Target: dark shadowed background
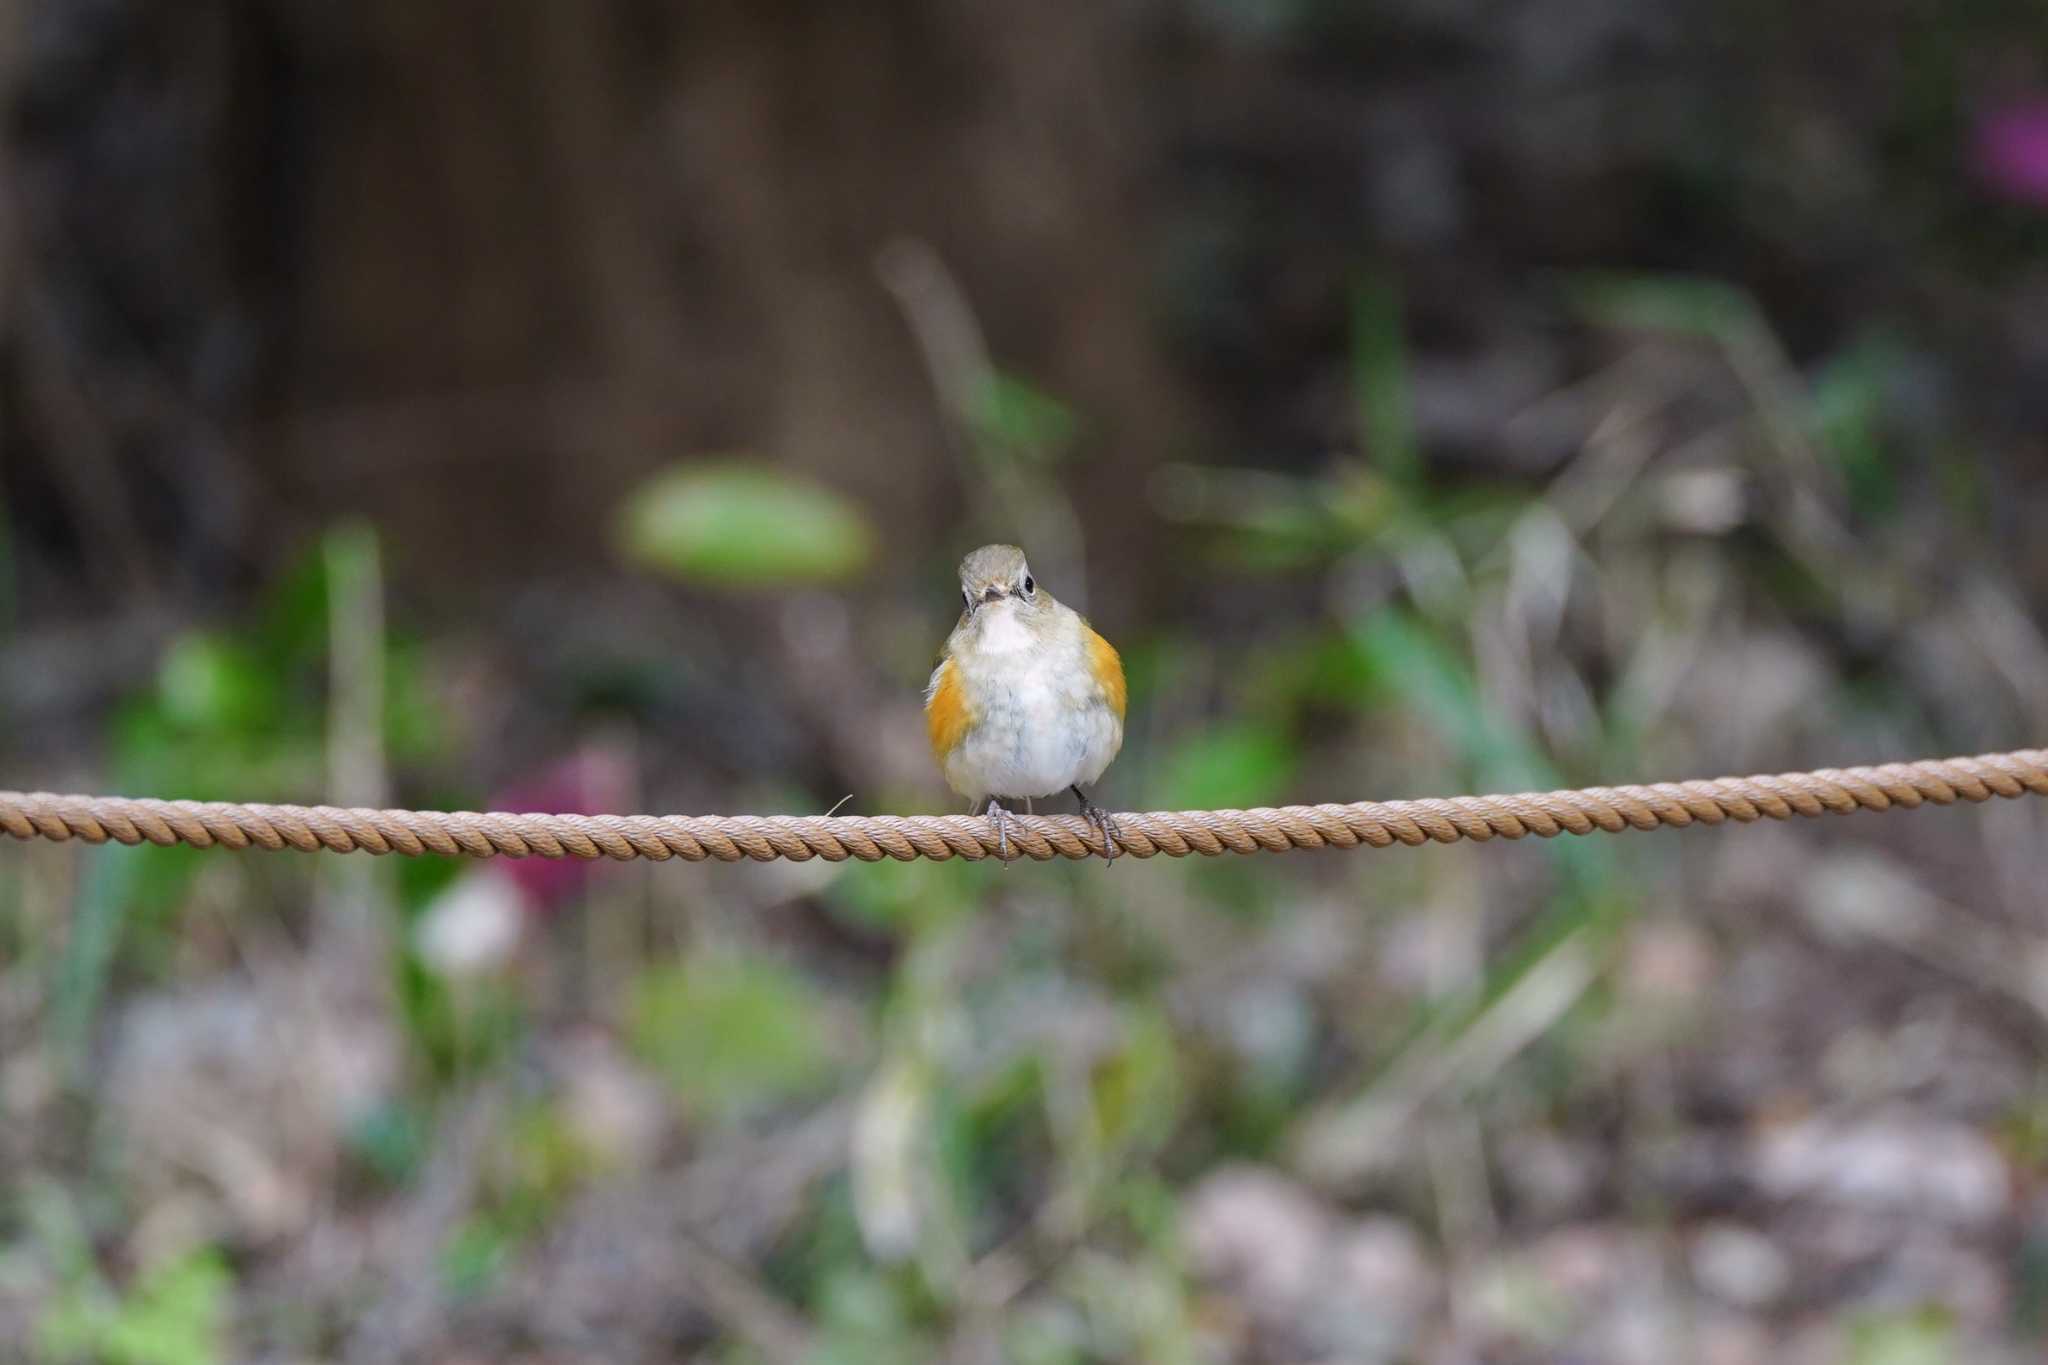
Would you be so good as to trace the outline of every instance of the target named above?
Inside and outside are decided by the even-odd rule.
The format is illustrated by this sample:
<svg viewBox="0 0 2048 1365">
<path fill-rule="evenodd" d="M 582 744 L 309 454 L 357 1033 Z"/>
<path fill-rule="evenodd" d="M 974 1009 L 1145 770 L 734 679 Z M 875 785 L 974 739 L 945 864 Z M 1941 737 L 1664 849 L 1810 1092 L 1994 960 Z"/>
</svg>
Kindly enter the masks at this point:
<svg viewBox="0 0 2048 1365">
<path fill-rule="evenodd" d="M 757 813 L 954 810 L 926 751 L 918 694 L 957 605 L 952 566 L 975 544 L 1009 539 L 1125 653 L 1133 699 L 1127 746 L 1100 791 L 1111 808 L 1238 806 L 1708 776 L 2040 745 L 2048 724 L 2048 19 L 2032 0 L 1779 4 L 1663 0 L 776 3 L 0 0 L 0 787 L 463 808 Z M 18 845 L 0 849 L 0 1360 L 46 1362 L 1262 1361 L 1914 1362 L 2038 1360 L 2048 1328 L 2048 816 L 2028 803 L 1580 841 L 1102 864 L 582 867 Z"/>
</svg>

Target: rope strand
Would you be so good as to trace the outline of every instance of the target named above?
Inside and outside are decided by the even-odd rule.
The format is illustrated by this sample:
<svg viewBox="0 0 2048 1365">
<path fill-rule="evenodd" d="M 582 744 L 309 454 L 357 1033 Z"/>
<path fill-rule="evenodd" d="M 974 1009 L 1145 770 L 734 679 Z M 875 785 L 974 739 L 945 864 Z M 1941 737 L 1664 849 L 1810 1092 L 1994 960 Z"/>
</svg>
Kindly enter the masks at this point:
<svg viewBox="0 0 2048 1365">
<path fill-rule="evenodd" d="M 618 816 L 377 810 L 0 792 L 0 827 L 17 839 L 312 851 L 595 859 L 863 861 L 1000 857 L 993 823 L 979 816 Z M 1677 827 L 1968 802 L 2048 794 L 2048 750 L 2036 749 L 1880 766 L 1535 793 L 1206 811 L 1132 812 L 1115 815 L 1119 851 L 1136 857 L 1241 854 L 1302 848 L 1354 848 Z M 1013 815 L 1010 824 L 1011 855 L 1041 861 L 1102 855 L 1101 831 L 1081 817 Z"/>
</svg>

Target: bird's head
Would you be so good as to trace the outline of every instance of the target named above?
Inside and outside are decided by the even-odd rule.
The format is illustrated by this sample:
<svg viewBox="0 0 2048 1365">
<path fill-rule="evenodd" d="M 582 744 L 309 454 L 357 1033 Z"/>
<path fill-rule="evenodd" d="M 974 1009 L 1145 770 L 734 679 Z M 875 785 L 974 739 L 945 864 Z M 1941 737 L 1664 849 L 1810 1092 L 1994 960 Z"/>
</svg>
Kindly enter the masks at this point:
<svg viewBox="0 0 2048 1365">
<path fill-rule="evenodd" d="M 985 612 L 1029 619 L 1048 609 L 1052 599 L 1035 581 L 1023 551 L 1016 546 L 996 544 L 979 548 L 964 558 L 959 569 L 960 585 L 967 615 L 971 618 Z"/>
</svg>

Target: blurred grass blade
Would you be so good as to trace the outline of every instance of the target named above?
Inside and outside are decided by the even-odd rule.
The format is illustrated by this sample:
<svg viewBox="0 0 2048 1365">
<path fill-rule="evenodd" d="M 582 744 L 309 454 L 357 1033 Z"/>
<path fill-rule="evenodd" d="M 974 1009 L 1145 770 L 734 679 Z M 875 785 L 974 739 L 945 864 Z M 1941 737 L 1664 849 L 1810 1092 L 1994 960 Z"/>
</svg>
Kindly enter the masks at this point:
<svg viewBox="0 0 2048 1365">
<path fill-rule="evenodd" d="M 1482 697 L 1470 666 L 1412 614 L 1386 609 L 1352 625 L 1352 633 L 1373 672 L 1379 676 L 1458 753 L 1479 789 L 1491 792 L 1553 789 L 1566 785 L 1558 771 L 1527 737 L 1507 723 Z M 1570 838 L 1548 840 L 1547 849 L 1553 861 L 1569 875 L 1581 896 L 1597 900 L 1614 875 L 1614 854 L 1607 846 Z"/>
<path fill-rule="evenodd" d="M 1742 289 L 1714 279 L 1607 272 L 1592 272 L 1574 277 L 1567 288 L 1580 314 L 1594 323 L 1611 328 L 1695 336 L 1732 348 L 1742 345 L 1761 324 L 1753 300 Z"/>
<path fill-rule="evenodd" d="M 108 845 L 85 851 L 86 867 L 64 952 L 59 962 L 53 1002 L 55 1038 L 69 1075 L 81 1080 L 91 1045 L 93 1028 L 142 867 L 142 858 L 148 851 Z"/>
<path fill-rule="evenodd" d="M 1561 785 L 1555 769 L 1523 738 L 1506 725 L 1494 710 L 1483 703 L 1470 668 L 1420 623 L 1403 611 L 1378 611 L 1352 628 L 1354 636 L 1376 674 L 1387 678 L 1396 692 L 1457 750 L 1487 790 L 1554 787 Z"/>
<path fill-rule="evenodd" d="M 1351 370 L 1353 397 L 1357 408 L 1360 440 L 1367 459 L 1398 487 L 1411 488 L 1420 481 L 1422 465 L 1414 424 L 1407 350 L 1402 327 L 1402 302 L 1397 288 L 1383 278 L 1373 277 L 1354 286 L 1351 298 Z"/>
<path fill-rule="evenodd" d="M 1303 1166 L 1317 1181 L 1339 1186 L 1354 1183 L 1385 1158 L 1391 1145 L 1426 1102 L 1448 1090 L 1469 1091 L 1495 1074 L 1525 1048 L 1549 1031 L 1591 987 L 1598 975 L 1593 932 L 1584 928 L 1565 935 L 1462 1028 L 1448 1038 L 1430 1033 L 1418 1039 L 1358 1098 L 1308 1118 L 1297 1137 L 1297 1151 Z"/>
<path fill-rule="evenodd" d="M 875 1260 L 889 1265 L 909 1259 L 919 1246 L 927 1193 L 933 1080 L 931 1065 L 913 1048 L 906 1048 L 882 1062 L 862 1095 L 849 1150 L 849 1170 L 853 1205 L 863 1245 Z"/>
<path fill-rule="evenodd" d="M 328 591 L 329 661 L 330 678 L 327 738 L 329 800 L 345 806 L 381 806 L 388 801 L 384 748 L 385 665 L 387 653 L 380 548 L 375 529 L 365 524 L 352 524 L 331 529 L 321 545 Z"/>
</svg>

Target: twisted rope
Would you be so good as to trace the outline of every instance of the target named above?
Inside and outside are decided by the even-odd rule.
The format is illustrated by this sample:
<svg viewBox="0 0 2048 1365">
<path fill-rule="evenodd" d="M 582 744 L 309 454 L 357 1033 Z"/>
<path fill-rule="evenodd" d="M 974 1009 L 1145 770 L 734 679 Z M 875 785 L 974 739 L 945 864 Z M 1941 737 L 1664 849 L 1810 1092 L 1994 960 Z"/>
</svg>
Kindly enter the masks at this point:
<svg viewBox="0 0 2048 1365">
<path fill-rule="evenodd" d="M 596 859 L 773 860 L 983 859 L 1000 856 L 993 823 L 978 816 L 615 816 L 377 810 L 0 792 L 0 828 L 18 839 L 317 851 Z M 1119 850 L 1139 857 L 1386 846 L 1691 826 L 1968 802 L 2048 794 L 2048 750 L 2030 750 L 1868 767 L 1536 793 L 1228 810 L 1123 813 L 1115 816 Z M 1103 854 L 1100 832 L 1078 816 L 1014 816 L 1010 822 L 1011 854 L 1041 861 Z"/>
</svg>

